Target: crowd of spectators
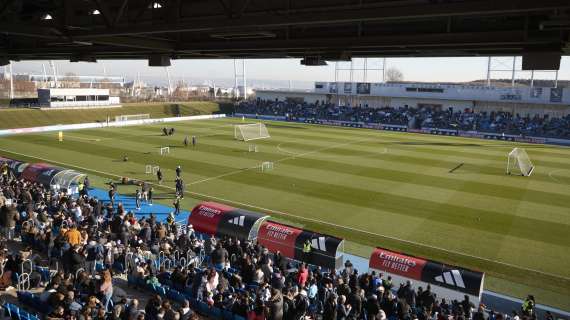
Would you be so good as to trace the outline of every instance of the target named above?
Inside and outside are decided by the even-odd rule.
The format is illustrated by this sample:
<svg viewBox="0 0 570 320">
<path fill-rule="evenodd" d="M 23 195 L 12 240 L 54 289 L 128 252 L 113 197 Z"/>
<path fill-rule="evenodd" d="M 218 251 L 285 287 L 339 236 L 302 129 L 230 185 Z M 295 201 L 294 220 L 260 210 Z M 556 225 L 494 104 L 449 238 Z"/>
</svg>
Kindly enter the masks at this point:
<svg viewBox="0 0 570 320">
<path fill-rule="evenodd" d="M 278 116 L 283 116 L 290 120 L 295 120 L 301 118 L 319 120 L 331 120 L 355 122 L 376 123 L 395 125 L 402 125 L 417 129 L 424 128 L 432 128 L 458 130 L 517 135 L 570 139 L 570 114 L 564 117 L 534 116 L 527 116 L 505 112 L 475 112 L 470 109 L 462 110 L 456 109 L 445 109 L 430 107 L 414 108 L 406 107 L 380 107 L 376 108 L 367 106 L 338 106 L 329 103 L 319 102 L 314 104 L 282 101 L 260 100 L 241 102 L 236 109 L 236 113 Z"/>
<path fill-rule="evenodd" d="M 205 304 L 209 308 L 231 312 L 235 319 L 262 320 L 284 320 L 321 319 L 326 320 L 387 319 L 450 320 L 455 319 L 496 320 L 512 318 L 503 314 L 483 311 L 483 306 L 475 306 L 466 295 L 464 301 L 449 301 L 437 297 L 430 287 L 415 287 L 413 283 L 394 283 L 391 277 L 376 273 L 361 273 L 347 260 L 342 271 L 330 271 L 289 260 L 278 252 L 272 253 L 257 243 L 229 238 L 219 239 L 196 234 L 191 225 L 181 228 L 171 215 L 163 224 L 152 215 L 139 218 L 131 212 L 126 211 L 120 202 L 115 207 L 89 196 L 89 190 L 84 190 L 79 198 L 47 189 L 43 186 L 14 178 L 12 174 L 3 172 L 0 178 L 0 224 L 2 228 L 0 285 L 4 290 L 11 287 L 38 292 L 39 300 L 47 306 L 46 319 L 81 319 L 162 320 L 197 319 L 196 303 Z M 143 292 L 147 287 L 158 288 L 168 285 L 174 290 L 187 294 L 187 298 L 175 302 L 163 295 L 150 293 L 146 303 L 141 303 L 142 299 L 130 296 L 118 285 L 118 279 L 126 274 Z M 177 253 L 184 252 L 184 264 L 169 265 L 160 263 L 160 257 L 175 259 Z M 534 299 L 526 306 L 519 318 L 533 318 Z M 25 271 L 30 274 L 29 286 L 23 286 L 21 276 Z M 41 272 L 41 267 L 57 270 L 54 274 Z M 26 262 L 31 260 L 36 267 L 26 270 Z M 24 247 L 14 250 L 16 244 Z"/>
</svg>

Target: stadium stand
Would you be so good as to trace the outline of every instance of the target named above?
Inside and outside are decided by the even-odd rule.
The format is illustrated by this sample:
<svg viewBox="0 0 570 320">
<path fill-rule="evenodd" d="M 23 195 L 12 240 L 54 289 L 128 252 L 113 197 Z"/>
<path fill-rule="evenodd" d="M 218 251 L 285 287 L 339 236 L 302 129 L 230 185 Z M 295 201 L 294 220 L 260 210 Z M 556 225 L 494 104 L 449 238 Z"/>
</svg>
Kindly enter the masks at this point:
<svg viewBox="0 0 570 320">
<path fill-rule="evenodd" d="M 416 129 L 428 128 L 471 131 L 490 133 L 543 137 L 563 139 L 570 139 L 570 115 L 558 118 L 546 116 L 542 117 L 537 116 L 532 117 L 504 112 L 474 112 L 470 110 L 442 110 L 429 108 L 385 107 L 375 108 L 364 106 L 337 106 L 333 104 L 320 103 L 314 104 L 281 102 L 261 100 L 244 102 L 237 106 L 236 113 L 278 116 L 282 116 L 290 120 L 296 120 L 300 118 L 320 120 L 329 120 L 370 123 L 377 123 L 406 126 Z"/>
<path fill-rule="evenodd" d="M 84 194 L 77 199 L 63 192 L 55 193 L 38 184 L 14 178 L 9 172 L 3 171 L 0 180 L 0 224 L 2 236 L 0 256 L 2 289 L 17 288 L 18 304 L 4 303 L 4 314 L 14 320 L 35 320 L 40 318 L 27 309 L 42 315 L 47 319 L 150 319 L 155 320 L 196 319 L 198 314 L 215 319 L 236 320 L 255 319 L 294 320 L 311 318 L 329 320 L 370 319 L 504 319 L 506 315 L 483 311 L 483 306 L 476 307 L 467 297 L 464 301 L 438 299 L 429 288 L 415 288 L 411 282 L 399 284 L 378 273 L 359 273 L 348 261 L 340 273 L 286 259 L 280 252 L 272 252 L 257 243 L 227 238 L 205 237 L 194 231 L 192 225 L 179 225 L 171 215 L 165 222 L 159 222 L 154 215 L 139 220 L 119 202 L 115 207 Z M 128 284 L 147 296 L 144 307 L 137 299 L 127 297 L 118 283 L 126 277 Z M 529 300 L 521 311 L 527 319 L 534 316 L 534 300 Z"/>
</svg>

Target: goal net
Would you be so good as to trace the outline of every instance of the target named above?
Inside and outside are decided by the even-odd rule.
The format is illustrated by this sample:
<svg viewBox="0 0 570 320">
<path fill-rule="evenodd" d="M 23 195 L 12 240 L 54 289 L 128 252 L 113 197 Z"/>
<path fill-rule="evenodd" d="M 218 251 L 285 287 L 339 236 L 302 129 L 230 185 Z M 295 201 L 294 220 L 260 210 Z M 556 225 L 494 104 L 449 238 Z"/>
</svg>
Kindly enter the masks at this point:
<svg viewBox="0 0 570 320">
<path fill-rule="evenodd" d="M 261 123 L 254 124 L 236 125 L 234 128 L 234 138 L 238 140 L 244 141 L 248 141 L 257 139 L 270 138 L 270 136 L 265 124 Z"/>
<path fill-rule="evenodd" d="M 530 160 L 528 155 L 524 149 L 520 148 L 514 148 L 508 155 L 507 170 L 507 174 L 520 174 L 523 176 L 530 176 L 534 170 L 534 166 Z"/>
<path fill-rule="evenodd" d="M 150 119 L 150 114 L 135 114 L 133 115 L 121 115 L 115 116 L 115 121 L 118 122 L 131 120 L 135 120 Z"/>
<path fill-rule="evenodd" d="M 163 156 L 167 155 L 171 152 L 170 151 L 169 147 L 161 147 L 160 150 L 160 155 Z"/>
</svg>

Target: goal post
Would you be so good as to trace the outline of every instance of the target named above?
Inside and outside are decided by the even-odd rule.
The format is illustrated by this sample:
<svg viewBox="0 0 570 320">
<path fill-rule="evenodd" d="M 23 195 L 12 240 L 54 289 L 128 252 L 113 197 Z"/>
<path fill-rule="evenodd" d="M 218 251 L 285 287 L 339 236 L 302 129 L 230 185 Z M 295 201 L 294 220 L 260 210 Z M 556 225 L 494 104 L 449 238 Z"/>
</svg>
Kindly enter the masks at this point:
<svg viewBox="0 0 570 320">
<path fill-rule="evenodd" d="M 169 147 L 161 147 L 160 150 L 160 155 L 162 156 L 166 155 L 170 153 L 170 151 Z"/>
<path fill-rule="evenodd" d="M 234 128 L 234 138 L 238 140 L 245 141 L 249 141 L 259 139 L 270 138 L 270 136 L 266 126 L 262 123 L 257 123 L 253 124 L 235 125 Z"/>
<path fill-rule="evenodd" d="M 150 119 L 150 114 L 134 114 L 132 115 L 121 115 L 115 116 L 115 122 L 119 122 L 133 120 L 137 120 Z"/>
<path fill-rule="evenodd" d="M 523 176 L 530 176 L 533 172 L 535 167 L 534 166 L 525 150 L 522 148 L 514 148 L 508 155 L 507 163 L 507 167 L 506 174 L 519 174 Z"/>
</svg>

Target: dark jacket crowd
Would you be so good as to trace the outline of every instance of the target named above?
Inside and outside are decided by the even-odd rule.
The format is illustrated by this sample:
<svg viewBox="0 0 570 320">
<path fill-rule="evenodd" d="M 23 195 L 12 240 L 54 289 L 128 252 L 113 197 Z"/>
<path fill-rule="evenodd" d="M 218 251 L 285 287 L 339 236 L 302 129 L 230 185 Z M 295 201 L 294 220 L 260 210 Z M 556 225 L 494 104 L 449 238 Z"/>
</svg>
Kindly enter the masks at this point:
<svg viewBox="0 0 570 320">
<path fill-rule="evenodd" d="M 158 222 L 155 216 L 139 217 L 125 210 L 120 202 L 112 206 L 88 195 L 87 190 L 77 197 L 47 189 L 41 185 L 16 179 L 10 173 L 0 176 L 0 225 L 2 232 L 1 270 L 0 285 L 2 289 L 17 288 L 20 296 L 35 301 L 34 307 L 48 319 L 78 319 L 165 320 L 196 319 L 198 313 L 209 315 L 211 310 L 219 310 L 237 320 L 297 320 L 310 318 L 327 320 L 388 319 L 448 320 L 452 319 L 497 320 L 514 317 L 484 310 L 482 306 L 474 306 L 467 296 L 461 301 L 449 301 L 437 297 L 430 287 L 414 287 L 413 283 L 393 283 L 391 277 L 373 272 L 360 274 L 348 260 L 341 271 L 332 271 L 291 260 L 254 242 L 196 234 L 191 225 L 177 224 L 172 214 L 165 222 Z M 141 296 L 126 295 L 127 289 L 117 284 L 126 277 Z M 533 318 L 534 299 L 520 312 L 520 318 Z M 181 294 L 182 299 L 170 299 L 172 291 Z M 168 288 L 169 294 L 155 294 L 162 288 Z M 17 243 L 23 249 L 13 250 Z"/>
</svg>

